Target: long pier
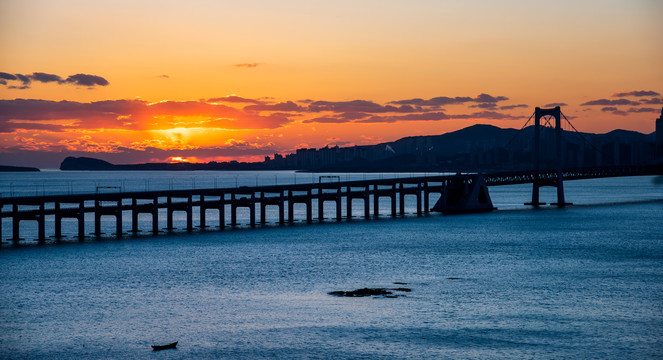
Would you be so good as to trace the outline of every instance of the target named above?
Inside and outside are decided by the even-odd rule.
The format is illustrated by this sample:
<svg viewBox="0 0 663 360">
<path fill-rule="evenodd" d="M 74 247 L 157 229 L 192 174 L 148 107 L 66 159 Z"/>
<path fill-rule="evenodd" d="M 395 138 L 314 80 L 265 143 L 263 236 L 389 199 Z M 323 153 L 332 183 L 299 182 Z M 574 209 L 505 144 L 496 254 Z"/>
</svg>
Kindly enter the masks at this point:
<svg viewBox="0 0 663 360">
<path fill-rule="evenodd" d="M 62 219 L 72 218 L 77 220 L 77 238 L 82 242 L 86 237 L 86 214 L 93 214 L 92 235 L 101 236 L 101 217 L 106 216 L 115 217 L 115 237 L 124 236 L 123 219 L 128 214 L 131 218 L 131 228 L 126 231 L 135 234 L 139 232 L 139 214 L 150 214 L 152 222 L 151 233 L 156 234 L 174 230 L 173 221 L 175 212 L 184 212 L 186 216 L 186 231 L 194 231 L 194 210 L 199 213 L 197 228 L 204 229 L 209 226 L 208 215 L 209 210 L 218 212 L 218 229 L 239 225 L 237 219 L 238 209 L 245 208 L 249 210 L 249 226 L 254 227 L 268 221 L 283 224 L 295 222 L 295 204 L 303 204 L 306 208 L 305 222 L 321 221 L 325 218 L 324 203 L 334 203 L 335 213 L 330 217 L 337 221 L 353 217 L 353 202 L 358 200 L 363 203 L 363 217 L 379 216 L 380 202 L 386 198 L 390 201 L 390 216 L 395 217 L 405 214 L 405 197 L 416 197 L 416 214 L 421 215 L 430 211 L 455 212 L 489 211 L 493 209 L 486 186 L 492 186 L 531 183 L 541 186 L 557 186 L 560 174 L 558 170 L 511 172 L 487 174 L 463 174 L 406 178 L 327 182 L 303 184 L 226 188 L 105 193 L 65 195 L 31 196 L 0 198 L 0 234 L 2 234 L 2 219 L 11 218 L 11 238 L 5 239 L 17 246 L 20 242 L 20 223 L 26 221 L 37 221 L 37 240 L 41 245 L 47 240 L 46 222 L 53 221 L 53 233 L 47 237 L 57 240 L 64 238 L 62 230 Z M 662 174 L 660 166 L 572 169 L 561 172 L 564 180 L 622 176 L 657 175 Z M 268 219 L 267 206 L 278 206 L 277 219 Z M 160 209 L 165 209 L 166 228 L 159 228 Z M 437 196 L 437 202 L 431 207 L 431 195 Z M 230 223 L 226 222 L 226 211 L 230 211 Z M 342 214 L 344 201 L 346 213 Z"/>
</svg>

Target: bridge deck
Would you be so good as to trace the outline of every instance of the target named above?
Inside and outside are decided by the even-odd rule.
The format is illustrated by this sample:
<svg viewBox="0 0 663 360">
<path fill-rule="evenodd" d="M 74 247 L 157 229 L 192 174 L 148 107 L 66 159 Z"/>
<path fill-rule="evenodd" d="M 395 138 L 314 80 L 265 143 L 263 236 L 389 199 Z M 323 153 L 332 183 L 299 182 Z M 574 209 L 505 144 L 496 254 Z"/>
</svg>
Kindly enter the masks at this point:
<svg viewBox="0 0 663 360">
<path fill-rule="evenodd" d="M 220 213 L 220 227 L 224 228 L 225 208 L 229 205 L 231 212 L 231 225 L 236 225 L 236 208 L 249 207 L 251 226 L 256 225 L 256 207 L 260 208 L 260 222 L 265 223 L 265 206 L 279 206 L 279 223 L 285 222 L 285 208 L 287 203 L 289 223 L 293 221 L 295 204 L 306 204 L 306 221 L 312 222 L 312 201 L 318 201 L 318 219 L 324 218 L 321 202 L 336 202 L 336 220 L 341 220 L 341 202 L 346 201 L 347 218 L 352 218 L 352 200 L 364 201 L 364 217 L 370 217 L 370 200 L 372 196 L 374 215 L 378 215 L 380 198 L 391 197 L 391 216 L 397 216 L 396 200 L 399 204 L 400 214 L 404 214 L 404 196 L 416 196 L 416 214 L 429 211 L 429 194 L 444 196 L 448 185 L 457 184 L 471 184 L 477 174 L 459 174 L 455 175 L 348 181 L 333 183 L 319 183 L 226 188 L 79 194 L 0 198 L 0 218 L 12 218 L 12 240 L 17 244 L 19 237 L 19 222 L 25 220 L 36 220 L 39 224 L 39 240 L 44 241 L 44 226 L 47 217 L 55 216 L 56 237 L 60 236 L 59 221 L 65 217 L 76 218 L 82 222 L 86 213 L 95 213 L 95 232 L 99 235 L 99 224 L 101 216 L 113 216 L 117 217 L 117 233 L 121 234 L 122 212 L 131 212 L 133 232 L 137 229 L 138 213 L 147 213 L 153 216 L 153 231 L 157 233 L 159 209 L 167 209 L 168 228 L 172 228 L 172 214 L 176 211 L 187 212 L 187 229 L 193 229 L 192 218 L 194 206 L 200 213 L 200 227 L 206 227 L 206 209 L 218 209 Z M 553 185 L 558 181 L 560 173 L 556 170 L 530 171 L 493 173 L 482 175 L 487 186 L 493 186 L 532 183 L 538 186 Z M 568 169 L 560 172 L 564 180 L 570 180 L 624 176 L 661 175 L 661 165 L 640 167 L 625 167 Z M 79 225 L 79 237 L 84 238 L 84 225 Z"/>
</svg>

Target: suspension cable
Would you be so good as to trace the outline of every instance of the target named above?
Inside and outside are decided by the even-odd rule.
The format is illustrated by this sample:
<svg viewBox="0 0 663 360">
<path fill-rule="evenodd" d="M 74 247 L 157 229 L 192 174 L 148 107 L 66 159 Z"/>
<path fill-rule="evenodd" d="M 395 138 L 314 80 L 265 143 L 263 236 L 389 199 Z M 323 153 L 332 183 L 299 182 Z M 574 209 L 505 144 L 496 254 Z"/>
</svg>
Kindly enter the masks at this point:
<svg viewBox="0 0 663 360">
<path fill-rule="evenodd" d="M 589 141 L 588 141 L 582 133 L 578 131 L 575 127 L 561 111 L 560 112 L 560 113 L 571 127 L 582 139 L 584 141 L 597 151 L 597 152 L 602 154 L 602 151 L 599 149 Z"/>
<path fill-rule="evenodd" d="M 506 144 L 504 147 L 504 148 L 508 148 L 511 143 L 521 132 L 528 124 L 531 120 L 535 113 L 532 113 L 532 114 L 527 121 Z"/>
</svg>

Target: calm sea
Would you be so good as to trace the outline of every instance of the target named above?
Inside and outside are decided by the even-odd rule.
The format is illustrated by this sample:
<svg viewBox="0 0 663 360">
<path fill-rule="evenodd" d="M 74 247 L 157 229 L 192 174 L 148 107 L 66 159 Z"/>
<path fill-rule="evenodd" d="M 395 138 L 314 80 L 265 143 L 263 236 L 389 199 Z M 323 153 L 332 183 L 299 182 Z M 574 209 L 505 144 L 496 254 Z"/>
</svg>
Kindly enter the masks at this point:
<svg viewBox="0 0 663 360">
<path fill-rule="evenodd" d="M 574 207 L 532 210 L 522 205 L 530 197 L 531 186 L 491 187 L 490 192 L 498 211 L 486 214 L 410 216 L 295 225 L 150 236 L 94 239 L 42 246 L 4 247 L 0 250 L 0 359 L 158 359 L 223 358 L 406 359 L 435 358 L 468 359 L 634 359 L 663 358 L 663 187 L 652 176 L 574 181 L 565 183 L 567 200 L 575 203 Z M 218 187 L 320 181 L 319 176 L 340 176 L 340 180 L 369 177 L 389 177 L 393 174 L 335 174 L 172 172 L 101 173 L 52 171 L 33 174 L 0 174 L 1 196 L 104 191 L 154 190 L 187 187 Z M 411 288 L 399 298 L 344 298 L 327 295 L 332 291 L 366 288 Z M 152 352 L 150 345 L 179 341 L 178 349 Z M 35 237 L 36 225 L 26 222 L 21 234 L 28 242 Z M 554 189 L 544 190 L 544 201 L 554 201 Z M 414 212 L 413 199 L 409 199 L 405 210 Z M 362 214 L 362 202 L 355 202 L 356 214 Z M 140 228 L 151 228 L 147 216 Z M 110 233 L 114 223 L 112 217 L 107 224 Z M 381 203 L 388 214 L 389 201 Z"/>
</svg>

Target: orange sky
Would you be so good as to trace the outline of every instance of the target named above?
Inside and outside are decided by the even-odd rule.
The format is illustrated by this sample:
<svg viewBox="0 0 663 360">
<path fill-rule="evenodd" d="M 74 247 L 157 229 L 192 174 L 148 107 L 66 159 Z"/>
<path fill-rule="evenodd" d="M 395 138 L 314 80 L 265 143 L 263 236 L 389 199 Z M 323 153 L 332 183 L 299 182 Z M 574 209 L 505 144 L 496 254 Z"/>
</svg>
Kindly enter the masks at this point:
<svg viewBox="0 0 663 360">
<path fill-rule="evenodd" d="M 656 0 L 610 1 L 360 1 L 98 1 L 4 0 L 0 6 L 0 163 L 56 167 L 67 153 L 105 158 L 114 153 L 121 162 L 165 161 L 178 156 L 190 161 L 228 160 L 259 160 L 266 154 L 290 152 L 297 148 L 376 143 L 414 135 L 438 134 L 481 123 L 520 129 L 535 108 L 557 103 L 580 131 L 605 132 L 619 128 L 651 133 L 662 106 L 663 78 L 663 3 Z"/>
</svg>

